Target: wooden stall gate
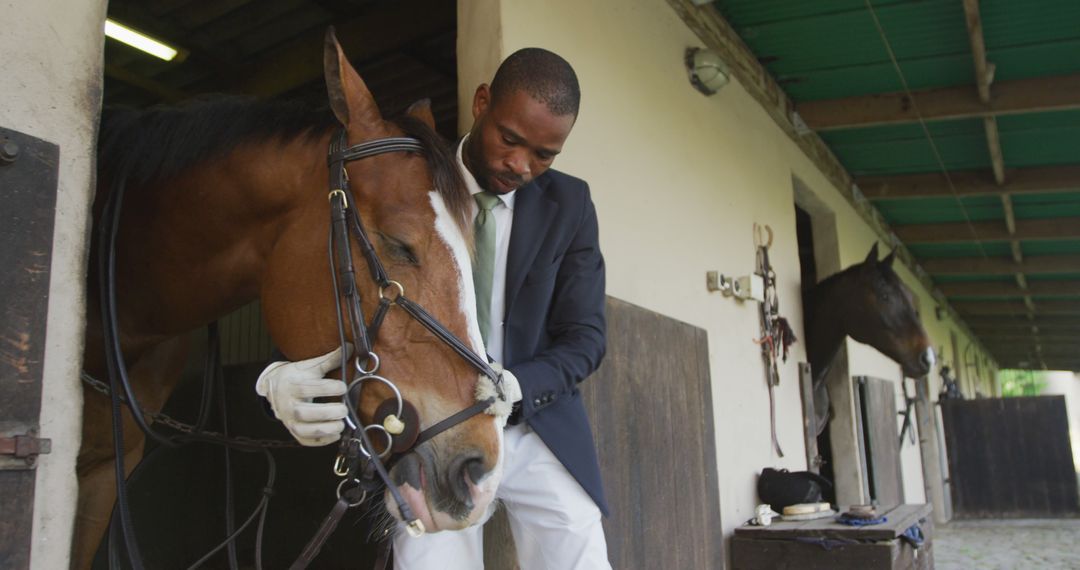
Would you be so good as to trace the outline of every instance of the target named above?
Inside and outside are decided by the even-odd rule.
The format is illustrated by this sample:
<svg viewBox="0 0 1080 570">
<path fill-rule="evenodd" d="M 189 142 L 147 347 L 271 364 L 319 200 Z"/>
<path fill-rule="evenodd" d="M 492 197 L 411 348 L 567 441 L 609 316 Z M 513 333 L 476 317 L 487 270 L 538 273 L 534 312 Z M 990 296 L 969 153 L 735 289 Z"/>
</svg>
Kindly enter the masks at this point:
<svg viewBox="0 0 1080 570">
<path fill-rule="evenodd" d="M 580 385 L 593 426 L 606 492 L 613 513 L 604 522 L 610 560 L 614 568 L 652 568 L 707 569 L 724 567 L 723 544 L 714 439 L 707 338 L 704 330 L 610 297 L 607 302 L 608 352 L 600 369 Z M 500 510 L 485 530 L 485 567 L 500 570 L 518 568 L 504 511 Z"/>
<path fill-rule="evenodd" d="M 1063 396 L 1040 396 L 967 400 L 942 400 L 941 405 L 951 481 L 954 516 L 958 518 L 1021 518 L 1080 516 L 1076 470 L 1071 449 L 1065 400 Z"/>
</svg>

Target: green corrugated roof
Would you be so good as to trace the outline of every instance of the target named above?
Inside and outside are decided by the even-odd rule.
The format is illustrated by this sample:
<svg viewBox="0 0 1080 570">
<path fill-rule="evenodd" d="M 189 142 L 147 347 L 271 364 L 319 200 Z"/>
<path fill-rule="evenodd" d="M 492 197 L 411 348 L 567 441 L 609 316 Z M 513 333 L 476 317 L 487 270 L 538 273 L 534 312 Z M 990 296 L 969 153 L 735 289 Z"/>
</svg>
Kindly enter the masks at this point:
<svg viewBox="0 0 1080 570">
<path fill-rule="evenodd" d="M 717 0 L 714 4 L 795 103 L 902 91 L 903 86 L 864 0 Z M 852 176 L 896 176 L 960 170 L 990 171 L 992 164 L 982 120 L 978 118 L 927 122 L 932 144 L 919 123 L 836 130 L 819 133 Z M 981 0 L 979 6 L 988 60 L 995 65 L 995 82 L 1080 73 L 1080 0 Z M 962 2 L 955 0 L 876 0 L 871 3 L 911 90 L 967 85 L 975 92 L 973 62 Z M 1012 170 L 1080 164 L 1080 110 L 1001 115 L 997 120 L 1008 183 Z M 1000 195 L 874 200 L 874 204 L 890 224 L 998 222 L 1005 226 L 1005 212 Z M 1077 179 L 1075 190 L 1011 195 L 1016 220 L 1080 217 L 1080 183 Z M 981 257 L 1011 259 L 1012 253 L 1008 240 L 979 243 L 915 244 L 908 247 L 917 259 Z M 1024 257 L 1080 254 L 1080 239 L 1025 240 L 1019 244 Z M 932 275 L 937 283 L 1015 282 L 1013 275 Z M 1027 275 L 1028 281 L 1054 280 L 1079 281 L 1080 273 Z M 985 301 L 992 298 L 966 295 L 950 297 L 958 301 Z"/>
</svg>

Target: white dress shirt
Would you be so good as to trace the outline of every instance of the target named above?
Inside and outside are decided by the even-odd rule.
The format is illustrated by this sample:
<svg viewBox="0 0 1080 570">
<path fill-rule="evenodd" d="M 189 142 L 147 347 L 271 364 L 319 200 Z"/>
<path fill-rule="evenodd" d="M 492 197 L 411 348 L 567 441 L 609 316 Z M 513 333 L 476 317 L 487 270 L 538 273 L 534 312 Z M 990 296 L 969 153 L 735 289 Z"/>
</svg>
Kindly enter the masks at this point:
<svg viewBox="0 0 1080 570">
<path fill-rule="evenodd" d="M 496 240 L 491 299 L 489 331 L 486 349 L 489 356 L 496 362 L 503 362 L 503 352 L 506 278 L 507 257 L 513 219 L 513 212 L 516 190 L 498 196 L 501 201 L 492 210 L 496 225 Z M 483 191 L 472 174 L 465 165 L 462 158 L 462 151 L 468 136 L 467 134 L 458 145 L 456 155 L 458 164 L 470 194 L 474 195 Z M 473 221 L 479 212 L 479 207 L 473 199 L 471 208 Z"/>
</svg>

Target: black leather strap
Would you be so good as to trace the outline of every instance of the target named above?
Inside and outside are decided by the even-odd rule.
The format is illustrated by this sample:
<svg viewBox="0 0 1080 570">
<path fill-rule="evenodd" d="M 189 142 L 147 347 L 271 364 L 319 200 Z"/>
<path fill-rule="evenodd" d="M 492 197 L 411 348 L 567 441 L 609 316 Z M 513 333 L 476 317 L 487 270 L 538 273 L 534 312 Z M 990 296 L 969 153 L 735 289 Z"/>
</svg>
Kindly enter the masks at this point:
<svg viewBox="0 0 1080 570">
<path fill-rule="evenodd" d="M 350 507 L 350 500 L 343 494 L 334 505 L 321 524 L 318 530 L 308 543 L 296 561 L 290 566 L 290 570 L 302 570 L 307 568 L 319 553 L 326 540 L 330 537 L 346 512 Z"/>
</svg>

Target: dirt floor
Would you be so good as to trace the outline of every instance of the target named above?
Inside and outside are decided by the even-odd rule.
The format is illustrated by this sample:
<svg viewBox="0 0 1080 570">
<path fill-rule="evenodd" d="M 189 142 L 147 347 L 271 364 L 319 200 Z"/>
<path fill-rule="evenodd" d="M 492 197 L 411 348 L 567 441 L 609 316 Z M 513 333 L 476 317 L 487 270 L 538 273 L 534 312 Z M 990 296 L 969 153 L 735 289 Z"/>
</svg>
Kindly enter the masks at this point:
<svg viewBox="0 0 1080 570">
<path fill-rule="evenodd" d="M 936 528 L 934 540 L 935 567 L 939 570 L 1007 569 L 1011 570 L 1042 569 L 1080 569 L 1080 519 L 956 521 Z"/>
</svg>

